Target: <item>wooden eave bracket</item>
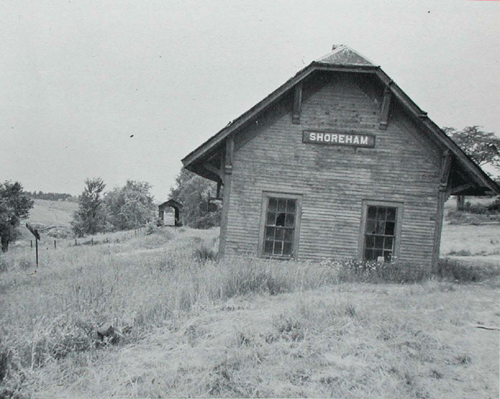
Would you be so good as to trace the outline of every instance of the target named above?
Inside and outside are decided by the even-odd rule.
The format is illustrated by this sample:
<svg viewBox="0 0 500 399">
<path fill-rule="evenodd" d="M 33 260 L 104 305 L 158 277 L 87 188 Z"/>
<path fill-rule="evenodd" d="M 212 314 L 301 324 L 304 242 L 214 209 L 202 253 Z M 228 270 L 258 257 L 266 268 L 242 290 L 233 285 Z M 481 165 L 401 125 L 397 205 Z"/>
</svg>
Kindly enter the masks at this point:
<svg viewBox="0 0 500 399">
<path fill-rule="evenodd" d="M 440 180 L 439 189 L 440 191 L 444 192 L 448 191 L 448 186 L 450 173 L 451 169 L 452 159 L 453 157 L 450 150 L 445 150 L 443 154 L 443 160 L 442 164 Z"/>
<path fill-rule="evenodd" d="M 379 129 L 382 130 L 386 130 L 387 128 L 389 112 L 392 94 L 388 84 L 385 89 L 381 109 L 379 124 Z"/>
<path fill-rule="evenodd" d="M 300 119 L 302 103 L 302 83 L 300 83 L 295 86 L 294 97 L 294 99 L 292 115 L 292 123 L 295 124 L 300 124 Z"/>
<path fill-rule="evenodd" d="M 203 166 L 204 168 L 213 173 L 221 178 L 222 177 L 222 173 L 220 169 L 211 164 L 207 163 L 204 163 Z"/>
<path fill-rule="evenodd" d="M 227 137 L 226 142 L 226 150 L 225 154 L 224 171 L 225 175 L 231 175 L 232 173 L 233 162 L 234 150 L 234 137 L 232 134 Z"/>
<path fill-rule="evenodd" d="M 221 194 L 221 187 L 222 183 L 220 180 L 218 183 L 217 181 L 217 185 L 216 198 L 219 199 L 221 198 L 220 192 Z"/>
<path fill-rule="evenodd" d="M 470 183 L 469 183 L 456 187 L 452 188 L 450 192 L 450 195 L 460 195 L 460 193 L 474 187 L 474 185 Z"/>
</svg>

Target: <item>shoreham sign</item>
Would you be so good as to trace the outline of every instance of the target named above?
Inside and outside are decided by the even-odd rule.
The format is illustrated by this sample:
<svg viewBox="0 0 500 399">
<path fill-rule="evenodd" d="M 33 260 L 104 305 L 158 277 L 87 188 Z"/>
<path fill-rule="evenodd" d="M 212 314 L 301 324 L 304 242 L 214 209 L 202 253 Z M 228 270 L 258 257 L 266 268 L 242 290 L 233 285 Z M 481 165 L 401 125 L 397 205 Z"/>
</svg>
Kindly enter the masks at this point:
<svg viewBox="0 0 500 399">
<path fill-rule="evenodd" d="M 375 148 L 375 136 L 370 134 L 354 133 L 346 133 L 327 131 L 311 131 L 305 130 L 303 133 L 303 143 L 331 145 L 349 146 L 371 148 Z"/>
</svg>

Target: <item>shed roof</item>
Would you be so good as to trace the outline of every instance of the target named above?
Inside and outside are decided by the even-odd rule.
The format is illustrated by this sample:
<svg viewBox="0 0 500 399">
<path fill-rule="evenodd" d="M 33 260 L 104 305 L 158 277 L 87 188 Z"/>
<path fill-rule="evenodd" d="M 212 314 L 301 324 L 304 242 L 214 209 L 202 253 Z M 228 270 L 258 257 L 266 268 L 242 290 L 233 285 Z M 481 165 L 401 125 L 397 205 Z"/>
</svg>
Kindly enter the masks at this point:
<svg viewBox="0 0 500 399">
<path fill-rule="evenodd" d="M 451 139 L 428 117 L 426 112 L 419 108 L 404 92 L 380 67 L 375 65 L 363 56 L 346 45 L 334 45 L 331 52 L 306 66 L 281 86 L 190 153 L 182 159 L 184 167 L 206 178 L 217 181 L 218 176 L 203 166 L 204 162 L 217 151 L 221 150 L 226 138 L 230 135 L 236 134 L 238 130 L 285 96 L 299 83 L 316 71 L 351 72 L 349 73 L 368 74 L 374 76 L 389 89 L 393 96 L 404 108 L 417 124 L 427 131 L 444 147 L 450 150 L 455 157 L 461 170 L 474 184 L 474 188 L 468 187 L 462 192 L 457 192 L 453 194 L 482 195 L 493 192 L 500 195 L 500 187 Z"/>
</svg>

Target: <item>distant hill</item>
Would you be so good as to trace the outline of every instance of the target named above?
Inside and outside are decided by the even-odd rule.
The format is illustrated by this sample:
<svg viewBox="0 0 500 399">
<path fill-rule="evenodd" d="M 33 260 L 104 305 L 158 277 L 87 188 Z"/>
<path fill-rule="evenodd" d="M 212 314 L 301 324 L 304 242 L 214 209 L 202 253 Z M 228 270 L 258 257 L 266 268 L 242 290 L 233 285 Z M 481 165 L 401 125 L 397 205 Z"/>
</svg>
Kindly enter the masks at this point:
<svg viewBox="0 0 500 399">
<path fill-rule="evenodd" d="M 36 228 L 40 230 L 43 239 L 51 230 L 53 235 L 54 231 L 70 232 L 70 223 L 73 217 L 73 212 L 78 209 L 78 204 L 74 202 L 64 201 L 55 201 L 36 199 L 34 201 L 34 206 L 30 211 L 29 219 L 22 222 L 19 230 L 22 235 L 21 240 L 30 240 L 34 238 L 24 225 L 28 222 Z"/>
</svg>

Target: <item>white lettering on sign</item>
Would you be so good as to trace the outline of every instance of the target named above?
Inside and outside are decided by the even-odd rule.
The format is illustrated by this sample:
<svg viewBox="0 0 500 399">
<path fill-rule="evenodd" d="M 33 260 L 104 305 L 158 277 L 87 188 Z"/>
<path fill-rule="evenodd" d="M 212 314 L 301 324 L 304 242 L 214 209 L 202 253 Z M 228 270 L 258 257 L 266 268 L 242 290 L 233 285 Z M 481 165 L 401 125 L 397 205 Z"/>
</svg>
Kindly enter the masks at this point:
<svg viewBox="0 0 500 399">
<path fill-rule="evenodd" d="M 323 144 L 330 145 L 338 145 L 359 147 L 374 148 L 375 146 L 375 136 L 371 134 L 359 133 L 337 133 L 329 132 L 307 131 L 303 131 L 303 143 Z"/>
</svg>

